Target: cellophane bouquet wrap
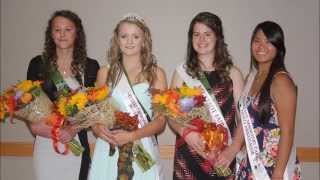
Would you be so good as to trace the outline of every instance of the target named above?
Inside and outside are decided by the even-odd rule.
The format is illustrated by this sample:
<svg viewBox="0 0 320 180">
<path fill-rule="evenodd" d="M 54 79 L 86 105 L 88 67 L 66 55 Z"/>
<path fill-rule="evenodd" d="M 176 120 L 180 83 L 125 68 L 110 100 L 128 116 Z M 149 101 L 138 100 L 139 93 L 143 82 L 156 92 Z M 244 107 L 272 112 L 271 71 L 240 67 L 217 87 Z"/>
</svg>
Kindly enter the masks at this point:
<svg viewBox="0 0 320 180">
<path fill-rule="evenodd" d="M 198 132 L 206 143 L 205 146 L 205 151 L 209 153 L 210 152 L 218 152 L 223 150 L 227 145 L 228 140 L 228 136 L 227 129 L 221 125 L 213 122 L 207 107 L 205 106 L 204 102 L 206 100 L 201 88 L 195 87 L 192 88 L 184 85 L 179 88 L 170 89 L 163 91 L 154 91 L 152 99 L 153 107 L 154 111 L 162 113 L 166 116 L 169 121 L 173 121 L 187 128 L 189 132 L 192 131 Z M 216 167 L 214 167 L 214 163 L 211 164 L 216 173 L 220 176 L 228 176 L 231 174 L 231 170 L 228 168 L 226 170 Z"/>
<path fill-rule="evenodd" d="M 84 89 L 80 89 L 76 91 L 64 96 L 60 96 L 56 103 L 56 108 L 57 116 L 53 118 L 51 123 L 55 125 L 52 133 L 52 137 L 57 137 L 59 127 L 60 129 L 65 124 L 71 124 L 77 127 L 79 130 L 87 128 L 97 123 L 102 123 L 110 126 L 113 124 L 114 120 L 107 118 L 111 111 L 112 107 L 108 100 L 109 89 L 106 85 L 101 87 L 92 87 Z M 84 150 L 80 143 L 73 139 L 71 144 L 68 146 L 75 155 L 80 155 Z M 55 150 L 59 152 L 60 151 L 56 148 L 57 140 L 54 138 L 54 144 Z"/>
<path fill-rule="evenodd" d="M 65 117 L 66 121 L 72 124 L 76 124 L 79 129 L 87 128 L 97 123 L 103 124 L 107 126 L 107 127 L 111 127 L 115 121 L 113 114 L 116 108 L 112 100 L 108 97 L 110 94 L 110 90 L 106 85 L 101 87 L 92 87 L 82 90 L 73 93 L 68 96 L 60 97 L 57 103 L 58 112 Z"/>
<path fill-rule="evenodd" d="M 13 117 L 14 116 L 21 119 L 31 122 L 37 122 L 44 119 L 48 118 L 51 114 L 53 105 L 51 101 L 43 91 L 41 88 L 41 81 L 24 80 L 18 83 L 10 88 L 6 90 L 1 94 L 0 101 L 1 106 L 0 111 L 0 119 L 3 120 L 9 116 Z"/>
<path fill-rule="evenodd" d="M 52 102 L 44 92 L 41 87 L 41 81 L 24 80 L 18 83 L 5 91 L 0 97 L 0 102 L 1 106 L 0 111 L 0 115 L 1 121 L 8 116 L 14 117 L 30 122 L 35 123 L 44 120 L 48 125 L 52 126 L 52 132 L 57 132 L 62 125 L 57 126 L 58 123 L 63 122 L 63 118 L 55 112 L 55 106 Z M 79 142 L 73 139 L 67 145 L 75 155 L 80 155 L 84 149 Z M 53 142 L 58 141 L 58 134 L 56 133 L 56 136 L 52 136 Z M 54 149 L 59 153 L 56 148 L 54 144 Z M 66 154 L 67 152 L 66 150 L 65 153 L 60 154 Z"/>
</svg>

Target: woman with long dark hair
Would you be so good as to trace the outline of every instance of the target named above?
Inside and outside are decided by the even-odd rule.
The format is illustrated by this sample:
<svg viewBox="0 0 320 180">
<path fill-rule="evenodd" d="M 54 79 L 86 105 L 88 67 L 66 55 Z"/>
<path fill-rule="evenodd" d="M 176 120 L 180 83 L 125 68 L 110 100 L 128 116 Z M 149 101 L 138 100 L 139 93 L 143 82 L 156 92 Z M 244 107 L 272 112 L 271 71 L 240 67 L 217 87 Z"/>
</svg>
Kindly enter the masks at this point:
<svg viewBox="0 0 320 180">
<path fill-rule="evenodd" d="M 257 25 L 253 32 L 251 40 L 251 64 L 250 73 L 246 81 L 243 95 L 240 100 L 239 105 L 245 140 L 247 153 L 239 159 L 237 175 L 237 179 L 284 179 L 288 180 L 295 179 L 300 179 L 300 171 L 295 151 L 294 142 L 294 135 L 295 119 L 297 100 L 297 89 L 291 77 L 285 67 L 284 61 L 286 52 L 284 34 L 282 29 L 276 22 L 266 21 Z"/>
<path fill-rule="evenodd" d="M 94 86 L 99 65 L 97 61 L 87 57 L 86 44 L 86 40 L 84 31 L 81 20 L 75 13 L 68 10 L 61 10 L 53 13 L 48 23 L 45 35 L 44 51 L 43 54 L 35 57 L 30 61 L 27 75 L 27 79 L 32 80 L 43 80 L 42 87 L 44 91 L 52 101 L 55 101 L 61 93 L 67 89 L 69 91 L 75 90 L 82 86 Z M 33 155 L 36 179 L 43 180 L 50 180 L 63 179 L 68 180 L 75 179 L 86 180 L 90 165 L 90 153 L 86 129 L 80 131 L 71 125 L 67 125 L 60 129 L 59 138 L 61 143 L 66 143 L 70 141 L 74 138 L 80 141 L 82 145 L 85 149 L 81 156 L 76 156 L 71 153 L 64 155 L 57 154 L 53 149 L 51 137 L 52 137 L 51 131 L 52 127 L 47 125 L 45 121 L 30 124 L 31 131 L 36 137 L 34 145 L 34 151 Z"/>
<path fill-rule="evenodd" d="M 190 24 L 188 35 L 187 55 L 185 63 L 177 67 L 171 82 L 171 88 L 179 87 L 185 84 L 196 87 L 201 83 L 210 96 L 204 97 L 211 102 L 210 106 L 214 108 L 221 120 L 219 123 L 212 117 L 212 121 L 222 125 L 228 130 L 228 141 L 230 144 L 236 128 L 236 105 L 242 89 L 243 83 L 243 77 L 238 68 L 234 66 L 230 55 L 227 48 L 224 37 L 222 23 L 221 19 L 216 15 L 209 12 L 201 12 L 194 17 Z M 197 180 L 226 179 L 230 177 L 221 177 L 216 174 L 213 165 L 211 153 L 208 154 L 204 152 L 204 143 L 199 132 L 193 131 L 172 121 L 168 121 L 173 130 L 177 135 L 174 162 L 174 172 L 173 179 L 178 180 Z M 235 154 L 240 148 L 241 144 L 234 143 L 218 155 L 215 154 L 215 165 L 226 168 L 231 164 L 230 168 L 233 169 L 234 163 L 231 163 L 232 159 L 227 158 L 231 153 Z"/>
</svg>

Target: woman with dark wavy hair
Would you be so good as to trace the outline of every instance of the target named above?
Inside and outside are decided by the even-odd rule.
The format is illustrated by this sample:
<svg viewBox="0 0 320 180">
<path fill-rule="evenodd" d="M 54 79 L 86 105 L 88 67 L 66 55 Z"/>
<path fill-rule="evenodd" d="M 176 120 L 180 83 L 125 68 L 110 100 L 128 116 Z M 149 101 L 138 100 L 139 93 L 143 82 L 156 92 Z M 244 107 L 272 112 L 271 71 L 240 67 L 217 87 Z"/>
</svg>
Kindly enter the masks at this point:
<svg viewBox="0 0 320 180">
<path fill-rule="evenodd" d="M 246 145 L 246 151 L 245 156 L 241 156 L 238 163 L 239 169 L 237 176 L 238 179 L 275 179 L 283 180 L 300 179 L 300 170 L 296 155 L 294 144 L 294 132 L 297 97 L 297 90 L 294 83 L 285 67 L 284 60 L 286 52 L 284 34 L 282 29 L 276 22 L 266 21 L 257 25 L 254 30 L 251 39 L 251 64 L 250 73 L 246 81 L 243 95 L 239 101 L 240 107 L 240 112 Z"/>
<path fill-rule="evenodd" d="M 81 86 L 94 86 L 99 65 L 97 61 L 87 57 L 86 48 L 86 40 L 84 31 L 81 20 L 76 13 L 66 10 L 61 10 L 53 13 L 48 23 L 45 35 L 44 53 L 35 57 L 30 61 L 27 74 L 27 79 L 34 80 L 43 80 L 42 87 L 44 91 L 52 101 L 55 101 L 64 90 L 70 91 L 78 89 Z M 71 153 L 64 155 L 57 154 L 53 149 L 52 142 L 51 126 L 47 125 L 45 121 L 30 124 L 30 128 L 32 132 L 36 137 L 34 145 L 34 162 L 36 179 L 43 180 L 70 179 L 75 179 L 86 180 L 90 165 L 90 153 L 86 129 L 80 131 L 71 125 L 67 125 L 60 129 L 60 133 L 59 139 L 61 143 L 66 143 L 74 138 L 80 140 L 81 144 L 85 149 L 81 156 L 76 156 Z"/>
<path fill-rule="evenodd" d="M 236 132 L 236 105 L 242 89 L 243 83 L 243 77 L 239 69 L 234 66 L 226 45 L 224 37 L 221 19 L 216 15 L 209 12 L 201 12 L 194 17 L 190 24 L 188 35 L 187 55 L 185 63 L 177 67 L 171 82 L 171 88 L 179 87 L 185 84 L 196 87 L 200 84 L 204 91 L 207 91 L 206 101 L 211 102 L 210 105 L 217 112 L 219 117 L 221 117 L 219 123 L 214 117 L 212 120 L 223 125 L 228 130 L 229 138 L 228 143 L 231 144 L 231 140 L 234 132 L 239 134 L 239 127 Z M 184 127 L 169 120 L 169 124 L 177 135 L 176 139 L 174 165 L 174 172 L 173 179 L 178 180 L 226 179 L 231 177 L 230 173 L 224 177 L 216 174 L 215 167 L 219 167 L 228 168 L 233 159 L 229 158 L 230 153 L 235 154 L 240 148 L 241 144 L 234 143 L 218 155 L 212 152 L 206 153 L 204 151 L 205 144 L 199 133 L 191 128 Z M 234 162 L 229 168 L 233 169 Z M 210 112 L 212 118 L 214 113 Z"/>
</svg>

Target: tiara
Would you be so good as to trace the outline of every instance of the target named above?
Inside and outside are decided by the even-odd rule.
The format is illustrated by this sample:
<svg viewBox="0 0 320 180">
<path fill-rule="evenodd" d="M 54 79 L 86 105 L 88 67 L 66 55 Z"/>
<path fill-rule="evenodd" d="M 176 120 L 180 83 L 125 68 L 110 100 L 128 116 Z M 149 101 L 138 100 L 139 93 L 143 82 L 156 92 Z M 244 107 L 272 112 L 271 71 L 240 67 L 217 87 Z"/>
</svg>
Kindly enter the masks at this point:
<svg viewBox="0 0 320 180">
<path fill-rule="evenodd" d="M 121 21 L 125 20 L 128 21 L 138 21 L 143 24 L 145 25 L 145 22 L 143 18 L 137 14 L 133 13 L 129 13 L 125 15 L 121 18 L 120 22 Z"/>
</svg>

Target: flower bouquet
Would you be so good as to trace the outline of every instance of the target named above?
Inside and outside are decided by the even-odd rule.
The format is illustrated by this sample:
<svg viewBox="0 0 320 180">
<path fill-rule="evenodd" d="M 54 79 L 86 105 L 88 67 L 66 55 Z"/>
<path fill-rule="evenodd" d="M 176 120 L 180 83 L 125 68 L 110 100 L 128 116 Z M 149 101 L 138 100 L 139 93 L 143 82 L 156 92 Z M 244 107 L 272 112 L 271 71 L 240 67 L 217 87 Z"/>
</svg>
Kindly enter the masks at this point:
<svg viewBox="0 0 320 180">
<path fill-rule="evenodd" d="M 23 80 L 25 81 L 20 82 L 8 89 L 2 94 L 1 93 L 0 102 L 1 106 L 0 111 L 0 120 L 4 120 L 8 116 L 12 117 L 14 116 L 27 121 L 32 122 L 37 122 L 46 118 L 50 116 L 52 111 L 52 103 L 45 93 L 41 90 L 41 82 L 39 81 Z"/>
<path fill-rule="evenodd" d="M 51 119 L 54 128 L 52 131 L 53 138 L 54 137 L 57 137 L 58 131 L 64 124 L 70 124 L 74 125 L 79 129 L 84 129 L 89 127 L 98 122 L 110 126 L 113 124 L 114 120 L 107 118 L 113 107 L 106 98 L 109 94 L 109 90 L 107 86 L 97 88 L 91 87 L 83 90 L 79 90 L 70 94 L 66 96 L 61 96 L 56 103 L 57 105 L 57 116 Z M 84 151 L 83 147 L 77 142 L 73 138 L 71 146 L 71 150 L 74 154 L 79 155 Z M 54 138 L 54 146 L 56 151 L 58 152 L 60 151 L 56 148 L 58 139 Z"/>
<path fill-rule="evenodd" d="M 126 179 L 132 179 L 134 173 L 132 165 L 133 161 L 134 160 L 142 170 L 143 172 L 146 171 L 152 167 L 155 163 L 155 162 L 151 157 L 148 152 L 144 149 L 142 144 L 141 143 L 136 141 L 137 142 L 130 142 L 119 147 L 119 158 L 117 163 L 118 169 L 118 175 L 117 179 L 121 179 L 119 180 Z M 116 121 L 113 127 L 115 129 L 123 129 L 128 131 L 132 131 L 138 129 L 138 117 L 137 115 L 133 116 L 131 116 L 127 113 L 118 111 L 115 111 L 114 113 Z M 115 147 L 112 145 L 110 145 L 110 149 L 109 154 L 110 156 L 114 155 L 115 151 Z"/>
<path fill-rule="evenodd" d="M 183 132 L 182 137 L 186 137 L 192 131 L 200 133 L 202 137 L 206 144 L 205 151 L 209 153 L 222 151 L 227 145 L 228 140 L 228 136 L 227 129 L 220 125 L 212 122 L 210 114 L 207 108 L 204 104 L 205 98 L 200 88 L 191 88 L 184 85 L 179 88 L 166 90 L 161 92 L 157 92 L 153 93 L 152 101 L 154 110 L 162 113 L 171 121 L 173 121 L 187 128 Z M 228 176 L 231 174 L 231 170 L 229 168 L 225 169 L 217 167 L 214 167 L 213 161 L 210 161 L 214 169 L 215 173 L 219 176 Z"/>
<path fill-rule="evenodd" d="M 80 90 L 67 96 L 63 96 L 58 99 L 57 104 L 57 111 L 64 117 L 65 117 L 67 122 L 72 124 L 76 124 L 79 129 L 87 128 L 96 123 L 101 123 L 111 127 L 115 120 L 110 118 L 108 115 L 112 115 L 110 114 L 113 113 L 114 105 L 107 97 L 109 96 L 110 92 L 108 86 L 103 86 L 98 88 L 94 87 L 91 87 L 84 90 Z"/>
<path fill-rule="evenodd" d="M 38 122 L 44 119 L 48 125 L 52 126 L 52 132 L 54 132 L 52 138 L 54 141 L 58 141 L 58 130 L 62 125 L 63 119 L 58 113 L 54 112 L 54 105 L 51 101 L 43 91 L 41 87 L 41 81 L 24 80 L 24 81 L 18 83 L 5 91 L 0 97 L 0 102 L 1 106 L 0 111 L 0 120 L 2 120 L 9 116 L 11 117 L 11 121 L 13 116 L 26 121 L 31 122 Z M 77 140 L 73 140 L 68 143 L 68 146 L 75 155 L 80 155 L 84 149 Z M 55 150 L 60 153 L 57 149 L 57 145 L 54 145 Z M 66 150 L 64 154 L 68 153 Z"/>
</svg>

